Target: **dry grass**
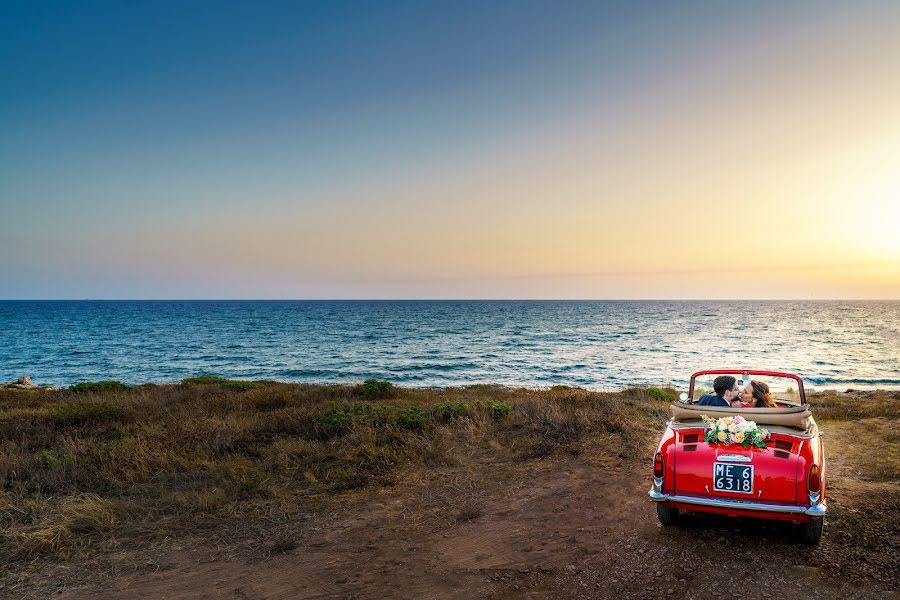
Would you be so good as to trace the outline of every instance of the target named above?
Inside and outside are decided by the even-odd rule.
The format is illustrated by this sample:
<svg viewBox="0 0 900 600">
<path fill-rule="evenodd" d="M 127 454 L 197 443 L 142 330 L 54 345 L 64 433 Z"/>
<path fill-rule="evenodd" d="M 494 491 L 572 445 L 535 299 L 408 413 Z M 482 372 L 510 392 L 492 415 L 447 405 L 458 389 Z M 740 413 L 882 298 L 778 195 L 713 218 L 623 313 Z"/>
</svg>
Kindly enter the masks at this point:
<svg viewBox="0 0 900 600">
<path fill-rule="evenodd" d="M 823 423 L 822 427 L 826 434 L 826 452 L 833 450 L 839 453 L 844 474 L 860 481 L 883 482 L 900 482 L 900 424 L 896 420 L 883 417 L 870 417 L 837 422 L 831 421 Z"/>
<path fill-rule="evenodd" d="M 826 392 L 809 394 L 808 401 L 813 407 L 816 421 L 839 420 L 846 420 L 870 417 L 884 417 L 892 419 L 900 419 L 900 391 L 885 392 L 881 391 L 862 391 L 846 393 Z"/>
<path fill-rule="evenodd" d="M 84 385 L 77 391 L 0 391 L 0 562 L 21 573 L 38 572 L 42 566 L 61 559 L 82 561 L 206 531 L 219 536 L 254 536 L 266 540 L 272 552 L 288 552 L 295 542 L 269 525 L 285 516 L 313 512 L 320 501 L 367 486 L 390 486 L 415 470 L 462 466 L 475 454 L 506 463 L 536 460 L 562 453 L 600 455 L 619 461 L 645 461 L 652 452 L 675 391 L 633 388 L 614 393 L 597 393 L 563 386 L 541 391 L 485 386 L 438 390 L 401 389 L 376 382 L 358 386 L 325 386 L 227 381 L 201 377 L 178 385 L 125 387 Z M 898 415 L 896 395 L 840 396 L 832 394 L 813 397 L 817 418 L 864 428 L 866 418 Z M 894 435 L 886 464 L 875 464 L 863 444 L 853 460 L 883 480 L 897 477 L 896 430 L 885 423 L 880 435 Z M 475 500 L 449 516 L 458 522 L 478 520 L 481 509 Z"/>
<path fill-rule="evenodd" d="M 441 390 L 398 389 L 372 381 L 360 386 L 316 386 L 194 378 L 180 385 L 126 387 L 82 385 L 74 391 L 0 392 L 0 560 L 11 564 L 40 557 L 64 558 L 121 545 L 139 545 L 142 539 L 172 536 L 209 527 L 223 528 L 231 517 L 248 510 L 261 514 L 302 509 L 319 498 L 370 485 L 392 485 L 412 463 L 426 466 L 459 465 L 471 447 L 485 447 L 507 461 L 530 460 L 558 452 L 577 453 L 586 439 L 600 440 L 616 453 L 632 456 L 637 443 L 658 428 L 665 415 L 666 393 L 636 389 L 616 394 L 601 394 L 570 388 L 535 391 L 486 386 Z M 460 514 L 461 519 L 475 519 L 475 508 Z"/>
</svg>

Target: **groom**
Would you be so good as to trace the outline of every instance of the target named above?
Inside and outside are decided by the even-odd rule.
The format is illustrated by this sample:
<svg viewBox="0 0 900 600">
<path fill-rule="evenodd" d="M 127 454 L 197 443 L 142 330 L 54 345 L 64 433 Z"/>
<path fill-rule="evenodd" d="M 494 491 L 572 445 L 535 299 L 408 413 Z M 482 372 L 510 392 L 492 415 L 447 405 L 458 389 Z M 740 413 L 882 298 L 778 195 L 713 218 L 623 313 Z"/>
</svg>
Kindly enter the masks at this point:
<svg viewBox="0 0 900 600">
<path fill-rule="evenodd" d="M 716 378 L 713 383 L 715 394 L 705 394 L 699 400 L 698 405 L 705 406 L 710 406 L 731 407 L 734 400 L 739 397 L 740 391 L 738 387 L 736 378 L 727 375 L 723 375 Z"/>
</svg>

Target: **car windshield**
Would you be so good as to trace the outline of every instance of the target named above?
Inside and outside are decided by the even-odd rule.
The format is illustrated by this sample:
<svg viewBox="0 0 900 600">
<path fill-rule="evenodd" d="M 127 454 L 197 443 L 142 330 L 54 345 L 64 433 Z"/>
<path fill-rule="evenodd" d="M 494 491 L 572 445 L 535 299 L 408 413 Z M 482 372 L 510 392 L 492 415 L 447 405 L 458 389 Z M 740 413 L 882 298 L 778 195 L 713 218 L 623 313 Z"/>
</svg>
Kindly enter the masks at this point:
<svg viewBox="0 0 900 600">
<path fill-rule="evenodd" d="M 734 400 L 742 402 L 742 408 L 752 408 L 758 403 L 757 399 L 766 397 L 765 391 L 768 390 L 776 406 L 799 406 L 801 402 L 797 381 L 792 378 L 763 375 L 751 375 L 738 372 L 729 375 L 735 378 L 738 389 L 741 393 Z M 698 376 L 695 380 L 693 395 L 688 401 L 697 403 L 706 394 L 714 394 L 714 381 L 720 374 Z"/>
</svg>

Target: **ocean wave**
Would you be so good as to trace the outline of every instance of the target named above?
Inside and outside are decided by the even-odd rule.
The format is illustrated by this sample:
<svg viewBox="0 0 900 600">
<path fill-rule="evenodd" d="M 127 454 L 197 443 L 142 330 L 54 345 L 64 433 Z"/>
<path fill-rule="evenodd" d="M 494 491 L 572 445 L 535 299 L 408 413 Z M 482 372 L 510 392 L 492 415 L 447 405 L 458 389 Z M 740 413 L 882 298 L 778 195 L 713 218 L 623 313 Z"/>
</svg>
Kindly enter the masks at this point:
<svg viewBox="0 0 900 600">
<path fill-rule="evenodd" d="M 473 362 L 468 362 L 450 363 L 444 362 L 440 363 L 430 362 L 418 362 L 413 364 L 401 365 L 387 367 L 386 370 L 392 373 L 402 373 L 422 371 L 426 372 L 430 371 L 445 372 L 472 369 L 478 368 L 483 365 Z"/>
</svg>

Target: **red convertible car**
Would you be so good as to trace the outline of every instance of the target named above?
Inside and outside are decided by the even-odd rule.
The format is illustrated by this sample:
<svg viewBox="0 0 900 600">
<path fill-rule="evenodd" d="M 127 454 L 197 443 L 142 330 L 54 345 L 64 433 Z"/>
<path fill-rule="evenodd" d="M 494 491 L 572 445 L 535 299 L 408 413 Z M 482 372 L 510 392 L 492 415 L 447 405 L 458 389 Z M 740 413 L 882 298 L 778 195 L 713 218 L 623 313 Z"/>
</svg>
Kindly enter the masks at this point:
<svg viewBox="0 0 900 600">
<path fill-rule="evenodd" d="M 795 522 L 805 543 L 818 543 L 822 535 L 826 510 L 826 476 L 823 440 L 807 404 L 802 378 L 794 374 L 768 371 L 719 369 L 696 372 L 691 376 L 689 392 L 671 406 L 672 416 L 654 457 L 653 482 L 648 496 L 656 505 L 657 516 L 664 527 L 675 524 L 683 511 L 704 512 L 739 517 L 785 520 Z M 748 398 L 754 387 L 750 382 L 772 382 L 773 394 L 766 383 L 767 407 L 720 406 L 707 405 L 708 401 L 723 404 L 721 394 L 718 400 L 711 394 L 695 399 L 698 379 L 729 376 L 718 380 L 737 384 L 725 396 L 726 401 L 744 389 L 749 391 L 739 399 Z"/>
</svg>

